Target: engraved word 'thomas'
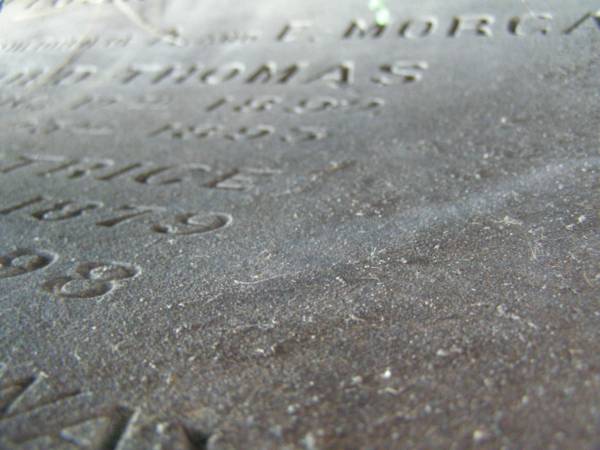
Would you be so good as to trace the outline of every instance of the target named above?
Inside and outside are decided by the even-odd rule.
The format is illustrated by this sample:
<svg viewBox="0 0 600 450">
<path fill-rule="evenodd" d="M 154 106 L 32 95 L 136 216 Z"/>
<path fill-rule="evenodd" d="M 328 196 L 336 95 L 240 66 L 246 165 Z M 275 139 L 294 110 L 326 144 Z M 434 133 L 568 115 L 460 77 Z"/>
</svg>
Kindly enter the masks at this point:
<svg viewBox="0 0 600 450">
<path fill-rule="evenodd" d="M 347 61 L 316 67 L 304 61 L 283 64 L 270 61 L 254 66 L 250 66 L 238 61 L 208 66 L 201 63 L 133 63 L 114 75 L 114 81 L 120 84 L 129 85 L 133 83 L 149 85 L 187 85 L 192 84 L 210 86 L 235 83 L 254 85 L 314 84 L 318 83 L 333 87 L 340 87 L 354 84 L 356 79 L 382 86 L 408 84 L 421 81 L 428 67 L 428 63 L 424 61 L 395 60 L 383 63 L 373 69 L 358 68 L 354 61 Z M 59 71 L 52 67 L 26 67 L 11 71 L 0 71 L 0 86 L 23 87 L 35 85 L 43 81 L 46 86 L 68 86 L 83 83 L 104 75 L 97 66 L 88 64 L 84 65 L 74 65 Z"/>
</svg>

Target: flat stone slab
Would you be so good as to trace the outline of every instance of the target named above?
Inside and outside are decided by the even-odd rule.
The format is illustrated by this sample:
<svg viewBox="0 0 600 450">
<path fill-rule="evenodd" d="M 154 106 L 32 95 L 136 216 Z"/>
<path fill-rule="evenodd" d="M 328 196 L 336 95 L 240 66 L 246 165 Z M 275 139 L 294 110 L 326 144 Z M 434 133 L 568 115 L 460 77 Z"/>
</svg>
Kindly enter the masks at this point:
<svg viewBox="0 0 600 450">
<path fill-rule="evenodd" d="M 452 1 L 389 2 L 303 0 L 279 2 L 95 0 L 91 1 L 5 0 L 0 25 L 0 449 L 268 449 L 499 448 L 588 449 L 600 446 L 600 281 L 599 190 L 600 13 L 598 1 Z"/>
</svg>

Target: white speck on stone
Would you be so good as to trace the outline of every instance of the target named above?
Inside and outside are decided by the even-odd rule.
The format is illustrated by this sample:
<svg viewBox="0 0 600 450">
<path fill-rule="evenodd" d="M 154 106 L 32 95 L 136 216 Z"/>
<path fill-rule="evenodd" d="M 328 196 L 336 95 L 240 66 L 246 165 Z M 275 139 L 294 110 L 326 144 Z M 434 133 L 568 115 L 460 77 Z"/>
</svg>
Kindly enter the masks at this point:
<svg viewBox="0 0 600 450">
<path fill-rule="evenodd" d="M 490 437 L 489 433 L 485 430 L 481 429 L 478 429 L 473 432 L 473 441 L 477 444 L 484 442 L 486 440 Z"/>
<path fill-rule="evenodd" d="M 587 218 L 586 217 L 585 215 L 580 215 L 582 216 L 579 216 L 577 220 L 579 224 L 581 224 L 585 222 Z"/>
<path fill-rule="evenodd" d="M 521 226 L 522 224 L 522 222 L 516 219 L 512 218 L 507 215 L 506 215 L 501 222 L 502 223 L 506 225 L 514 225 Z"/>
<path fill-rule="evenodd" d="M 312 433 L 307 433 L 305 437 L 303 439 L 303 443 L 306 449 L 307 450 L 316 450 L 316 444 L 315 439 Z"/>
<path fill-rule="evenodd" d="M 363 378 L 360 376 L 353 376 L 352 379 L 352 384 L 357 385 L 357 384 L 361 384 L 363 382 Z"/>
<path fill-rule="evenodd" d="M 390 369 L 388 367 L 386 370 L 381 376 L 384 379 L 390 379 L 392 374 Z"/>
</svg>

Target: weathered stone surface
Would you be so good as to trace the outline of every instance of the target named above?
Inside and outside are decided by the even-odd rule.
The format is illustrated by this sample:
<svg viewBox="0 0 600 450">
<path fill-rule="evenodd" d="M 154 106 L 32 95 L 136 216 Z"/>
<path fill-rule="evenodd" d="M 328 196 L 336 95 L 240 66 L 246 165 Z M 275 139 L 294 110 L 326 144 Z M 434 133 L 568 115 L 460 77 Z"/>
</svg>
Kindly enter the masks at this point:
<svg viewBox="0 0 600 450">
<path fill-rule="evenodd" d="M 231 2 L 227 1 L 54 1 L 4 2 L 0 23 L 0 448 L 198 449 L 461 448 L 596 448 L 600 443 L 599 270 L 599 82 L 600 7 L 597 2 L 388 1 L 390 24 L 376 27 L 366 1 Z"/>
</svg>

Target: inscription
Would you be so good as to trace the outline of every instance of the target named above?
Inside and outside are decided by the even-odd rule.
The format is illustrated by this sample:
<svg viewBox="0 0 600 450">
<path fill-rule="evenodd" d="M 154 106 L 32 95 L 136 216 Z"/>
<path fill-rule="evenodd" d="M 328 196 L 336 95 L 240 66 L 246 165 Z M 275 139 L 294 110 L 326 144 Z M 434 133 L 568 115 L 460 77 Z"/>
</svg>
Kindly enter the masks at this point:
<svg viewBox="0 0 600 450">
<path fill-rule="evenodd" d="M 92 404 L 90 393 L 83 393 L 76 389 L 68 390 L 55 385 L 45 373 L 39 372 L 32 375 L 7 374 L 3 376 L 0 385 L 2 403 L 0 411 L 0 448 L 30 448 L 57 449 L 93 448 L 114 449 L 114 443 L 121 439 L 132 413 L 124 408 L 116 407 L 103 407 Z"/>
<path fill-rule="evenodd" d="M 170 419 L 164 420 L 142 412 L 139 408 L 132 409 L 123 406 L 103 403 L 100 397 L 91 392 L 82 392 L 77 389 L 69 390 L 55 384 L 46 373 L 17 370 L 7 371 L 0 362 L 0 373 L 4 373 L 0 381 L 0 447 L 53 450 L 98 449 L 106 450 L 147 449 L 176 449 L 199 450 L 206 449 L 211 434 L 191 427 L 186 422 L 192 422 L 199 414 L 193 410 L 178 414 L 179 420 Z"/>
<path fill-rule="evenodd" d="M 41 195 L 4 208 L 0 210 L 0 215 L 8 215 L 20 211 L 27 211 L 31 206 L 46 201 L 52 206 L 29 212 L 29 217 L 42 222 L 63 221 L 77 219 L 84 216 L 84 212 L 98 209 L 101 215 L 106 216 L 106 212 L 110 212 L 110 216 L 96 221 L 95 226 L 107 228 L 112 228 L 128 222 L 148 216 L 155 216 L 165 212 L 165 208 L 154 206 L 134 206 L 126 205 L 113 208 L 106 207 L 100 202 L 77 202 L 69 200 L 58 201 L 44 198 Z M 230 215 L 222 213 L 180 213 L 169 219 L 162 219 L 157 223 L 152 224 L 149 229 L 155 233 L 177 235 L 194 235 L 207 233 L 228 227 L 232 224 L 233 219 Z M 0 258 L 0 278 L 15 276 L 42 268 L 50 264 L 53 260 L 50 255 L 35 254 L 28 250 L 18 250 Z M 217 183 L 227 182 L 232 183 L 237 183 L 236 178 L 230 177 Z"/>
<path fill-rule="evenodd" d="M 179 122 L 171 122 L 148 132 L 147 137 L 152 138 L 162 138 L 167 137 L 175 140 L 206 139 L 220 139 L 231 142 L 242 142 L 270 138 L 275 138 L 282 142 L 294 144 L 306 141 L 322 140 L 329 136 L 329 132 L 324 127 L 306 126 L 301 126 L 279 131 L 272 125 L 260 124 L 231 129 L 222 124 L 211 124 L 185 125 Z M 14 124 L 12 128 L 19 132 L 24 132 L 31 135 L 51 135 L 58 132 L 81 136 L 108 136 L 113 134 L 117 129 L 111 125 L 99 125 L 93 124 L 88 121 L 79 121 L 51 119 L 41 124 L 34 120 Z M 391 83 L 388 78 L 382 77 L 377 81 L 382 84 Z"/>
<path fill-rule="evenodd" d="M 379 97 L 351 98 L 328 95 L 319 95 L 297 99 L 293 99 L 278 95 L 264 95 L 242 98 L 227 95 L 211 101 L 201 108 L 207 113 L 228 112 L 244 114 L 272 112 L 298 115 L 333 112 L 337 113 L 348 112 L 378 113 L 385 107 L 385 100 Z M 69 111 L 80 111 L 122 109 L 134 111 L 159 110 L 167 110 L 172 103 L 172 98 L 168 96 L 159 96 L 149 95 L 129 97 L 118 95 L 86 95 L 68 106 Z M 52 106 L 52 102 L 49 96 L 45 95 L 30 97 L 13 96 L 0 97 L 0 108 L 12 111 L 40 111 Z M 42 126 L 33 120 L 19 126 L 31 133 L 47 131 L 52 132 L 60 130 L 55 121 L 53 126 Z M 81 132 L 81 127 L 74 126 L 75 130 Z M 62 120 L 63 130 L 67 124 Z"/>
<path fill-rule="evenodd" d="M 71 111 L 86 110 L 93 108 L 107 108 L 115 106 L 123 107 L 130 110 L 166 109 L 171 103 L 171 98 L 166 96 L 159 96 L 149 95 L 137 96 L 129 98 L 121 95 L 87 95 L 76 101 L 69 107 Z"/>
<path fill-rule="evenodd" d="M 109 182 L 116 180 L 122 180 L 146 186 L 168 186 L 186 183 L 204 189 L 217 189 L 241 191 L 245 191 L 256 188 L 268 181 L 274 176 L 281 173 L 277 169 L 248 167 L 230 168 L 220 171 L 204 164 L 166 165 L 160 165 L 146 161 L 142 162 L 128 162 L 118 163 L 110 159 L 99 160 L 86 158 L 80 159 L 71 159 L 60 156 L 36 155 L 21 155 L 9 160 L 0 159 L 0 175 L 14 173 L 21 174 L 23 170 L 29 175 L 45 177 L 62 177 L 69 180 L 91 178 L 98 181 Z M 6 214 L 41 201 L 42 197 L 36 197 L 26 200 L 27 204 L 17 204 L 0 208 L 0 214 Z M 299 137 L 305 139 L 318 132 L 315 130 L 300 130 Z"/>
<path fill-rule="evenodd" d="M 101 136 L 112 135 L 114 131 L 113 127 L 109 125 L 97 125 L 87 121 L 82 121 L 58 119 L 51 119 L 41 123 L 36 120 L 31 120 L 14 124 L 15 131 L 24 132 L 33 135 L 48 135 L 59 132 L 75 135 L 96 136 Z"/>
<path fill-rule="evenodd" d="M 94 36 L 46 37 L 41 39 L 21 40 L 0 40 L 0 52 L 9 53 L 64 51 L 75 51 L 83 48 L 88 49 L 93 48 L 103 50 L 122 49 L 130 46 L 135 40 L 129 35 L 119 35 L 110 37 Z M 262 34 L 259 30 L 231 30 L 213 32 L 197 37 L 180 38 L 177 42 L 180 47 L 211 46 L 234 44 L 249 44 L 259 41 Z M 153 47 L 161 43 L 162 39 L 154 39 L 143 43 Z"/>
<path fill-rule="evenodd" d="M 79 264 L 74 270 L 71 275 L 54 278 L 45 282 L 43 286 L 44 290 L 59 297 L 68 298 L 85 299 L 99 297 L 109 293 L 119 286 L 120 282 L 133 278 L 139 274 L 139 269 L 127 264 L 118 263 L 88 262 Z"/>
<path fill-rule="evenodd" d="M 473 36 L 490 38 L 501 32 L 518 37 L 539 36 L 554 34 L 570 35 L 577 30 L 590 24 L 600 31 L 600 10 L 585 12 L 580 18 L 570 22 L 562 20 L 560 24 L 554 19 L 556 15 L 549 12 L 536 12 L 532 11 L 510 17 L 507 22 L 498 21 L 493 14 L 463 14 L 444 20 L 432 15 L 426 15 L 397 21 L 399 25 L 378 24 L 359 18 L 353 19 L 341 34 L 343 40 L 381 39 L 386 36 L 394 36 L 406 39 L 420 39 L 438 35 L 453 38 Z"/>
<path fill-rule="evenodd" d="M 341 38 L 345 40 L 380 39 L 387 36 L 393 36 L 403 39 L 421 39 L 434 36 L 449 38 L 485 37 L 489 38 L 502 34 L 524 37 L 554 35 L 567 35 L 586 27 L 600 31 L 600 10 L 582 11 L 577 15 L 542 11 L 519 11 L 512 15 L 499 17 L 489 12 L 468 13 L 442 17 L 426 11 L 422 14 L 411 17 L 394 14 L 393 21 L 371 21 L 358 17 L 348 21 L 332 33 L 319 27 L 315 20 L 293 19 L 271 31 L 266 32 L 261 29 L 245 29 L 213 30 L 199 34 L 190 33 L 186 35 L 177 30 L 176 37 L 177 46 L 184 47 L 224 45 L 233 44 L 240 45 L 258 43 L 263 37 L 284 44 L 301 41 L 314 42 L 329 38 Z M 83 48 L 120 49 L 127 47 L 134 41 L 131 35 L 100 36 L 96 35 L 71 35 L 11 41 L 0 39 L 0 52 L 72 51 Z M 112 0 L 36 0 L 18 3 L 5 1 L 20 6 L 21 15 L 8 18 L 17 21 L 62 11 L 68 5 L 116 5 Z M 151 47 L 165 43 L 165 37 L 139 41 Z M 142 5 L 140 0 L 122 0 L 126 3 Z"/>
<path fill-rule="evenodd" d="M 50 207 L 36 211 L 31 214 L 32 217 L 38 220 L 51 221 L 60 221 L 81 216 L 87 211 L 95 209 L 103 205 L 97 202 L 80 204 L 70 201 L 61 201 L 52 204 Z"/>
<path fill-rule="evenodd" d="M 190 46 L 194 45 L 207 46 L 229 44 L 246 44 L 255 42 L 259 40 L 262 34 L 262 32 L 258 30 L 231 30 L 227 31 L 220 31 L 209 33 L 198 38 L 183 39 L 183 46 Z"/>
<path fill-rule="evenodd" d="M 263 95 L 241 99 L 237 99 L 231 96 L 222 97 L 211 103 L 205 109 L 206 112 L 226 111 L 229 112 L 241 113 L 282 112 L 292 114 L 302 114 L 317 113 L 333 111 L 337 112 L 344 111 L 373 112 L 381 109 L 385 105 L 385 101 L 379 97 L 355 98 L 342 98 L 330 96 L 317 96 L 299 99 L 300 100 L 288 100 L 284 97 L 276 95 Z"/>
<path fill-rule="evenodd" d="M 58 258 L 54 254 L 46 252 L 42 252 L 30 249 L 17 249 L 4 255 L 0 255 L 0 278 L 8 278 L 20 276 L 29 273 L 45 268 L 54 262 Z"/>
<path fill-rule="evenodd" d="M 85 299 L 103 296 L 119 287 L 120 282 L 133 278 L 139 274 L 140 270 L 132 265 L 114 262 L 85 262 L 79 264 L 70 275 L 56 277 L 45 281 L 42 287 L 43 290 L 60 297 Z M 18 249 L 0 256 L 0 279 L 22 276 L 46 268 L 59 257 L 47 251 L 31 249 Z"/>
<path fill-rule="evenodd" d="M 204 215 L 188 213 L 184 214 L 176 215 L 174 219 L 171 223 L 165 223 L 157 224 L 152 226 L 153 231 L 166 234 L 182 235 L 199 234 L 217 230 L 229 226 L 233 220 L 231 216 L 220 213 L 213 213 Z"/>
<path fill-rule="evenodd" d="M 0 97 L 0 108 L 6 109 L 12 111 L 26 111 L 31 112 L 43 110 L 52 104 L 48 96 L 40 96 L 24 97 L 12 95 L 8 96 Z"/>
<path fill-rule="evenodd" d="M 75 37 L 45 37 L 41 39 L 11 41 L 5 40 L 0 41 L 0 52 L 11 53 L 33 52 L 56 51 L 75 51 L 83 48 L 88 49 L 94 47 L 103 49 L 124 48 L 128 46 L 132 40 L 130 36 L 120 36 L 105 38 L 97 36 L 79 36 Z"/>
<path fill-rule="evenodd" d="M 377 68 L 369 70 L 362 68 L 358 69 L 354 61 L 346 61 L 320 66 L 316 66 L 306 61 L 300 61 L 284 64 L 271 61 L 248 67 L 244 62 L 238 61 L 229 62 L 216 66 L 207 66 L 202 63 L 132 63 L 122 71 L 112 75 L 112 80 L 123 85 L 129 85 L 133 83 L 141 83 L 147 86 L 169 85 L 174 86 L 194 83 L 200 86 L 213 86 L 238 82 L 247 85 L 284 85 L 292 83 L 301 84 L 320 84 L 335 88 L 351 85 L 359 78 L 366 82 L 373 82 L 385 67 L 401 65 L 407 69 L 399 75 L 399 82 L 408 83 L 420 80 L 428 66 L 427 62 L 398 60 L 381 63 Z M 12 72 L 8 71 L 0 72 L 0 86 L 20 88 L 43 82 L 47 86 L 68 86 L 77 85 L 101 76 L 105 80 L 105 76 L 96 65 L 74 64 L 66 68 L 52 69 L 48 67 L 28 67 Z"/>
<path fill-rule="evenodd" d="M 307 126 L 294 127 L 278 135 L 274 126 L 262 124 L 253 126 L 248 126 L 242 127 L 236 130 L 228 130 L 222 125 L 207 124 L 197 125 L 185 125 L 178 122 L 174 122 L 163 126 L 150 133 L 148 137 L 166 137 L 171 139 L 180 140 L 216 138 L 222 138 L 231 141 L 237 142 L 255 140 L 266 138 L 272 136 L 283 142 L 292 143 L 296 144 L 301 142 L 322 140 L 326 138 L 330 135 L 326 129 L 321 127 Z"/>
</svg>

